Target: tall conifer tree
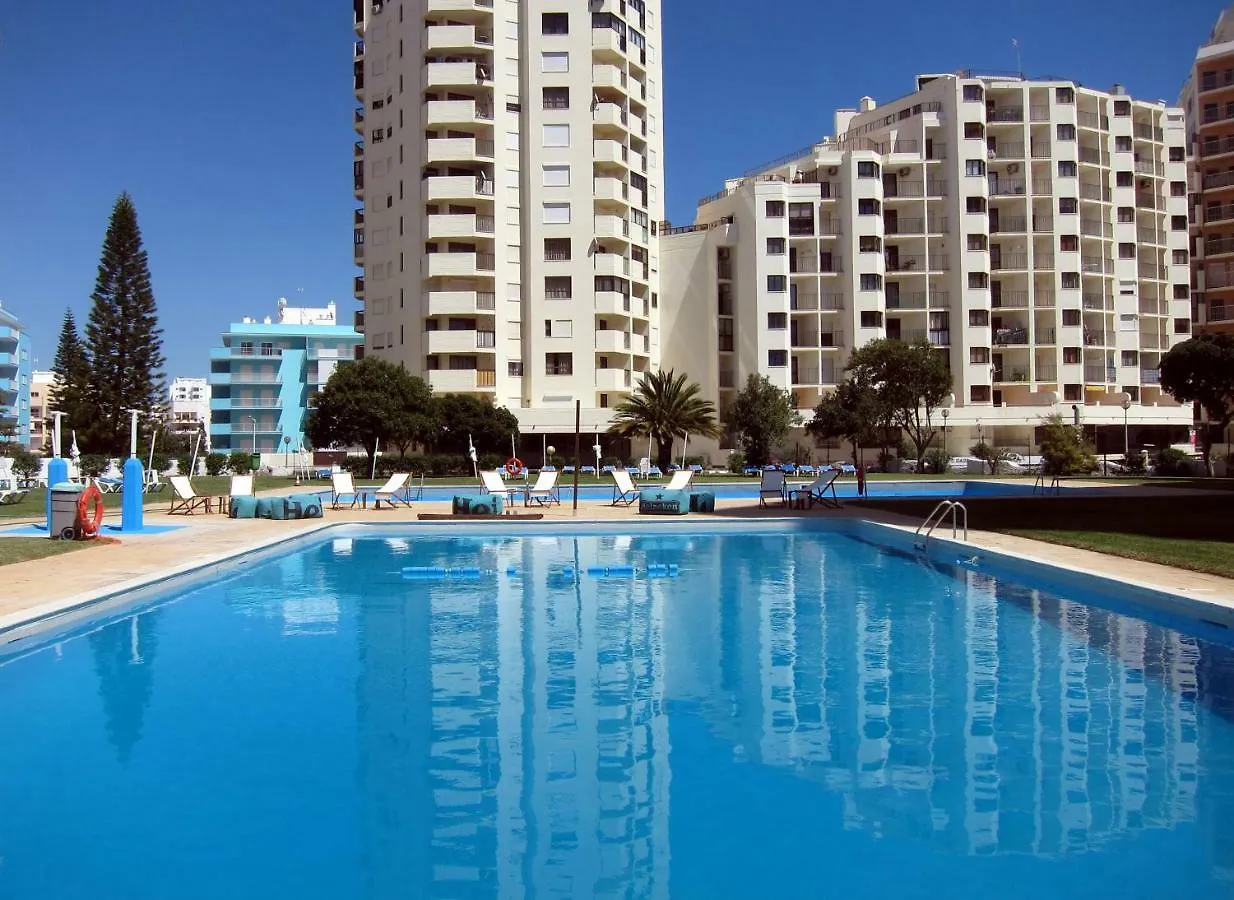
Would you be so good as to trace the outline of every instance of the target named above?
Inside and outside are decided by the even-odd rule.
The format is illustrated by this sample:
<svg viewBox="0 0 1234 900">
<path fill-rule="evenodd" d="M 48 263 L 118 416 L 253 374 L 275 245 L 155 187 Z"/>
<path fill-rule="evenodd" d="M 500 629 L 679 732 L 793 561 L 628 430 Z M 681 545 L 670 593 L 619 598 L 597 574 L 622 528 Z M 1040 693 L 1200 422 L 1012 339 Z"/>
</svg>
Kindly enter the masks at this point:
<svg viewBox="0 0 1234 900">
<path fill-rule="evenodd" d="M 122 193 L 114 205 L 104 241 L 86 333 L 90 365 L 89 398 L 96 411 L 95 427 L 87 433 L 90 452 L 123 454 L 128 447 L 129 409 L 137 409 L 152 414 L 161 411 L 165 404 L 163 374 L 162 331 L 158 324 L 156 304 L 134 204 L 128 193 Z"/>
<path fill-rule="evenodd" d="M 71 309 L 67 309 L 64 316 L 52 369 L 57 376 L 57 382 L 49 397 L 48 406 L 50 410 L 65 413 L 65 427 L 88 433 L 94 426 L 96 415 L 89 399 L 90 363 L 78 331 L 74 315 Z M 61 436 L 66 445 L 58 448 L 63 456 L 69 448 L 67 441 L 69 432 Z M 48 428 L 46 432 L 49 436 L 48 446 L 51 442 L 52 429 Z"/>
</svg>

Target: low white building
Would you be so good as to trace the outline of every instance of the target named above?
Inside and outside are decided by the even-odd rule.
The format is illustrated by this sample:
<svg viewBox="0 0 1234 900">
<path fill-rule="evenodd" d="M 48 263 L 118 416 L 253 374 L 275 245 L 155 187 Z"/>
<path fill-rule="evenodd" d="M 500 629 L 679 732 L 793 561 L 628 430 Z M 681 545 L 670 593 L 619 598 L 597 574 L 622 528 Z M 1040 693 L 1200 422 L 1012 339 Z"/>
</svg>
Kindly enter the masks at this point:
<svg viewBox="0 0 1234 900">
<path fill-rule="evenodd" d="M 173 432 L 195 434 L 200 430 L 206 433 L 205 449 L 209 451 L 209 434 L 211 389 L 207 378 L 177 377 L 172 380 L 169 388 L 170 402 L 170 414 L 169 427 Z"/>
<path fill-rule="evenodd" d="M 35 370 L 31 374 L 30 403 L 30 440 L 29 445 L 32 451 L 41 452 L 47 443 L 52 430 L 50 397 L 56 386 L 58 379 L 56 372 Z"/>
</svg>

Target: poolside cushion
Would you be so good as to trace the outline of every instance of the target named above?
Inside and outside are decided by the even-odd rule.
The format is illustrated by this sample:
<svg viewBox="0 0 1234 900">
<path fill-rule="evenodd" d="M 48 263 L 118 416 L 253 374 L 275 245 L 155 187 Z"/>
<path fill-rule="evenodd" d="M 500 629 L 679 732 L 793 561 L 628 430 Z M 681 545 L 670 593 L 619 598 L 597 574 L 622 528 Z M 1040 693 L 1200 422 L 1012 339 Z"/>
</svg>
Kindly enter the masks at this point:
<svg viewBox="0 0 1234 900">
<path fill-rule="evenodd" d="M 273 517 L 271 510 L 273 505 L 274 498 L 268 497 L 260 497 L 256 499 L 255 517 L 268 519 Z"/>
<path fill-rule="evenodd" d="M 258 499 L 250 496 L 238 496 L 230 498 L 229 511 L 230 518 L 241 518 L 248 519 L 255 518 L 257 514 L 258 504 Z"/>
<path fill-rule="evenodd" d="M 282 520 L 290 518 L 290 514 L 288 498 L 280 496 L 270 498 L 269 513 L 268 518 L 278 520 Z"/>
<path fill-rule="evenodd" d="M 301 494 L 294 494 L 287 498 L 288 506 L 288 517 L 298 519 L 323 518 L 322 501 L 320 495 L 304 493 Z"/>
<path fill-rule="evenodd" d="M 504 498 L 499 495 L 490 494 L 476 496 L 458 495 L 453 497 L 452 511 L 454 515 L 501 515 L 504 507 Z"/>
<path fill-rule="evenodd" d="M 690 494 L 689 505 L 689 512 L 713 513 L 715 509 L 715 493 L 708 491 L 698 491 Z"/>
<path fill-rule="evenodd" d="M 690 510 L 690 495 L 683 491 L 655 490 L 643 489 L 639 499 L 639 514 L 678 515 L 686 515 Z"/>
</svg>

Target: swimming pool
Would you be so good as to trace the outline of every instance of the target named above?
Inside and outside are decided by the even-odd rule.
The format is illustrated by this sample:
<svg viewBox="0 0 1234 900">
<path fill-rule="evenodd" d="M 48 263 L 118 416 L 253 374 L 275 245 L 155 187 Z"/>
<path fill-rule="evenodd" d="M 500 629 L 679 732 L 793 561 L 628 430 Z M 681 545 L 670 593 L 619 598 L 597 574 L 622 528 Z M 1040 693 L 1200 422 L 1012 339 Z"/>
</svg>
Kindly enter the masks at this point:
<svg viewBox="0 0 1234 900">
<path fill-rule="evenodd" d="M 867 482 L 867 496 L 941 498 L 984 496 L 1031 496 L 1034 490 L 1031 483 L 984 481 L 908 481 L 873 480 Z M 714 492 L 718 499 L 757 501 L 759 493 L 757 481 L 741 482 L 698 482 L 693 489 Z M 477 489 L 473 483 L 465 483 L 457 486 L 425 486 L 422 499 L 426 501 L 449 501 L 457 494 L 475 493 Z M 579 489 L 580 502 L 612 501 L 612 486 L 607 484 L 595 485 L 581 485 Z M 854 498 L 858 496 L 855 478 L 835 481 L 836 494 L 842 498 Z M 573 498 L 573 489 L 568 476 L 563 476 L 561 483 L 562 502 L 570 502 Z M 812 479 L 802 478 L 789 478 L 790 485 L 807 484 Z M 668 483 L 663 482 L 646 482 L 641 486 L 648 489 Z M 1069 494 L 1082 492 L 1083 488 L 1067 488 Z M 516 483 L 516 489 L 521 489 L 521 481 Z"/>
<path fill-rule="evenodd" d="M 141 607 L 12 649 L 0 669 L 0 897 L 38 897 L 801 897 L 1229 897 L 1234 882 L 1234 651 L 1223 632 L 1198 624 L 1186 632 L 1021 585 L 978 562 L 977 568 L 885 550 L 851 527 L 656 529 L 635 535 L 579 530 L 330 529 L 276 557 L 251 559 L 145 601 Z"/>
</svg>

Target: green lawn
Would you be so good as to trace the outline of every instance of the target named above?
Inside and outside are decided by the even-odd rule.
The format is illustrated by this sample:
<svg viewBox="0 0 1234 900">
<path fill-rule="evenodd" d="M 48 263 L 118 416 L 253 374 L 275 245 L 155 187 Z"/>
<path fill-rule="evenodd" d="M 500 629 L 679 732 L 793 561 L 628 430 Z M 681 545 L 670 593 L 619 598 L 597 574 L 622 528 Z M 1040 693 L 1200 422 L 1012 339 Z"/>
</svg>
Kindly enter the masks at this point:
<svg viewBox="0 0 1234 900">
<path fill-rule="evenodd" d="M 58 555 L 78 550 L 89 546 L 88 542 L 59 541 L 36 537 L 16 537 L 0 539 L 0 566 Z"/>
<path fill-rule="evenodd" d="M 1017 498 L 965 498 L 970 528 L 1004 533 L 1212 574 L 1234 578 L 1234 535 L 1222 527 L 1231 510 L 1231 498 L 1225 493 L 1140 496 L 1130 492 L 1116 496 L 1060 496 Z M 863 505 L 924 519 L 934 507 L 935 500 L 881 498 L 863 501 Z"/>
</svg>

